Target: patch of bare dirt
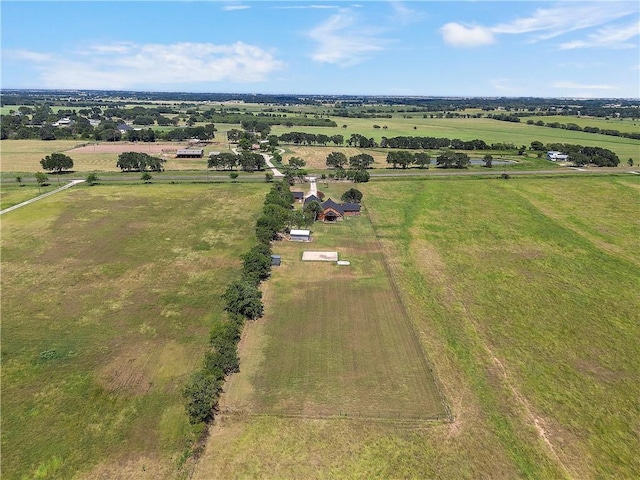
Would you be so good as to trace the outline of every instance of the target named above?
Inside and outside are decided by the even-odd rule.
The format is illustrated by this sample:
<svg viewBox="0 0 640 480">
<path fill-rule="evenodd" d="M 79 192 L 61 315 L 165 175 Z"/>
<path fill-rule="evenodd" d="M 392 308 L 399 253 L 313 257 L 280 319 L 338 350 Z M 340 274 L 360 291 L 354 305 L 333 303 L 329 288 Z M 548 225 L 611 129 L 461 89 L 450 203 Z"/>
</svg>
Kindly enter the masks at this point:
<svg viewBox="0 0 640 480">
<path fill-rule="evenodd" d="M 178 148 L 186 148 L 186 145 L 181 145 L 174 143 L 132 143 L 114 143 L 92 144 L 79 147 L 68 151 L 68 153 L 114 153 L 133 152 L 161 154 L 161 153 L 174 154 Z"/>
<path fill-rule="evenodd" d="M 132 346 L 131 348 L 113 356 L 111 361 L 104 366 L 99 372 L 98 377 L 100 384 L 109 391 L 122 392 L 135 395 L 141 395 L 147 393 L 153 385 L 152 379 L 149 373 L 150 368 L 149 363 L 152 356 L 151 349 Z"/>
</svg>

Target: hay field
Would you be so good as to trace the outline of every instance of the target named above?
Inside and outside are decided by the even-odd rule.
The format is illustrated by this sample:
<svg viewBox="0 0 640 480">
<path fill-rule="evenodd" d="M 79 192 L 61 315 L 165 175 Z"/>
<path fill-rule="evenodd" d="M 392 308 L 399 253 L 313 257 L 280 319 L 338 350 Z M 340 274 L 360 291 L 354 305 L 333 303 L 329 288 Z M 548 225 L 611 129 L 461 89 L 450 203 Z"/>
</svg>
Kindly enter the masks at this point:
<svg viewBox="0 0 640 480">
<path fill-rule="evenodd" d="M 221 293 L 240 268 L 240 254 L 251 246 L 254 220 L 266 192 L 266 185 L 96 186 L 79 186 L 2 216 L 2 477 L 8 479 L 37 478 L 114 478 L 147 479 L 180 477 L 180 467 L 197 433 L 189 425 L 180 392 L 190 373 L 199 367 L 212 323 L 222 317 Z"/>
<path fill-rule="evenodd" d="M 366 216 L 333 225 L 316 224 L 313 229 L 313 243 L 279 242 L 274 245 L 274 252 L 282 256 L 282 267 L 274 268 L 267 290 L 265 316 L 255 328 L 261 332 L 257 334 L 266 340 L 260 345 L 243 351 L 243 362 L 256 363 L 256 357 L 262 359 L 255 369 L 242 369 L 238 379 L 233 378 L 223 405 L 235 411 L 242 409 L 247 412 L 316 417 L 336 416 L 412 420 L 446 418 L 446 411 L 423 352 L 386 271 L 382 253 Z M 332 262 L 302 262 L 302 251 L 311 250 L 338 251 L 340 258 L 352 262 L 349 267 L 339 266 Z M 245 333 L 250 343 L 254 326 L 250 325 Z M 237 392 L 233 389 L 235 384 L 248 386 Z"/>
<path fill-rule="evenodd" d="M 639 328 L 637 287 L 640 276 L 637 209 L 637 195 L 640 183 L 636 177 L 592 177 L 580 178 L 452 179 L 376 182 L 361 185 L 365 203 L 392 274 L 424 350 L 428 352 L 454 417 L 453 423 L 442 423 L 419 429 L 400 428 L 398 424 L 339 419 L 283 418 L 271 416 L 224 415 L 212 427 L 208 448 L 198 464 L 194 478 L 498 478 L 636 478 L 640 474 L 638 429 L 640 425 Z M 251 325 L 252 330 L 243 340 L 245 351 L 259 352 L 262 344 L 279 342 L 263 325 Z M 267 356 L 244 355 L 253 361 L 241 367 L 257 375 Z M 272 300 L 279 287 L 267 281 L 267 296 Z M 248 382 L 241 393 L 249 398 L 257 392 Z M 295 381 L 273 393 L 296 391 Z"/>
</svg>

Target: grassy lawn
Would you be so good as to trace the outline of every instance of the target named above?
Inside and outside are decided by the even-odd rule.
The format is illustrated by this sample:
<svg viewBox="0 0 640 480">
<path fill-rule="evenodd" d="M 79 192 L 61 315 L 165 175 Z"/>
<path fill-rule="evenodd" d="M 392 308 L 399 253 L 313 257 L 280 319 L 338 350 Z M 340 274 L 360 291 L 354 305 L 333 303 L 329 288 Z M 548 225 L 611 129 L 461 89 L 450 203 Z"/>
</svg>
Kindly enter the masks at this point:
<svg viewBox="0 0 640 480">
<path fill-rule="evenodd" d="M 638 178 L 617 176 L 569 178 L 455 179 L 373 182 L 358 187 L 365 193 L 364 202 L 412 325 L 430 359 L 454 418 L 453 423 L 438 423 L 416 430 L 396 423 L 365 422 L 352 417 L 323 419 L 236 415 L 221 416 L 212 429 L 208 445 L 193 478 L 636 478 L 640 473 L 638 430 L 640 423 L 639 328 L 637 287 L 640 273 L 637 209 Z M 296 383 L 296 374 L 288 382 L 265 370 L 270 358 L 286 356 L 292 332 L 300 327 L 281 318 L 291 315 L 278 298 L 293 286 L 291 278 L 283 279 L 290 253 L 282 249 L 285 266 L 265 285 L 270 314 L 263 324 L 251 324 L 243 339 L 243 370 L 254 382 L 229 386 L 228 395 L 235 401 L 248 398 L 245 408 L 255 405 L 257 395 L 267 407 L 287 398 L 301 398 L 302 387 L 320 397 L 317 387 Z M 323 286 L 333 272 L 318 267 L 316 283 Z M 289 325 L 276 338 L 269 322 Z M 298 318 L 308 311 L 305 304 L 298 303 Z M 328 300 L 323 308 L 332 311 L 336 304 Z M 373 395 L 364 395 L 361 402 L 366 406 Z M 274 389 L 259 389 L 270 381 Z M 344 258 L 358 259 L 355 253 Z"/>
<path fill-rule="evenodd" d="M 266 185 L 149 185 L 133 187 L 80 186 L 5 215 L 2 219 L 2 462 L 3 478 L 170 478 L 177 475 L 182 456 L 189 448 L 195 434 L 187 420 L 180 392 L 190 372 L 199 367 L 211 324 L 222 316 L 220 294 L 240 267 L 239 255 L 252 244 L 254 219 L 266 193 Z"/>
</svg>

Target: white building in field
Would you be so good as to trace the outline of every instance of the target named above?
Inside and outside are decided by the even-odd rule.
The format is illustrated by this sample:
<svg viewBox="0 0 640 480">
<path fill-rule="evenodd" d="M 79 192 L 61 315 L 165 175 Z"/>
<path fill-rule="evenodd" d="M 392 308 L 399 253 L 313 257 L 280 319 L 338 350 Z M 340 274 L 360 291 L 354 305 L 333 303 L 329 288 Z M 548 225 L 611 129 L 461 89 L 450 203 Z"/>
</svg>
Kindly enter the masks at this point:
<svg viewBox="0 0 640 480">
<path fill-rule="evenodd" d="M 568 159 L 568 155 L 563 153 L 559 151 L 548 151 L 547 154 L 547 159 L 553 161 L 567 161 Z"/>
<path fill-rule="evenodd" d="M 292 229 L 290 232 L 290 241 L 308 242 L 311 241 L 311 234 L 310 230 L 300 230 Z"/>
</svg>

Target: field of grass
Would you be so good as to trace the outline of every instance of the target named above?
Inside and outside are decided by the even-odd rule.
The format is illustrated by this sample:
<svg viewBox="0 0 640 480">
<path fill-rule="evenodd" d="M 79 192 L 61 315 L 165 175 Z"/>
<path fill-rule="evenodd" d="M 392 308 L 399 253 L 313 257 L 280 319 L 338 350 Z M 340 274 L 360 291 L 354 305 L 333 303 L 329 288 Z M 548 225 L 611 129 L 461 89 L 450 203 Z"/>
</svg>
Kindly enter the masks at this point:
<svg viewBox="0 0 640 480">
<path fill-rule="evenodd" d="M 619 156 L 622 162 L 629 158 L 633 158 L 636 164 L 640 162 L 640 140 L 636 140 L 582 132 L 539 127 L 522 123 L 513 123 L 484 118 L 476 119 L 448 118 L 424 118 L 417 113 L 410 118 L 395 116 L 390 119 L 369 119 L 332 117 L 339 127 L 295 127 L 273 126 L 272 134 L 280 135 L 288 131 L 298 131 L 329 135 L 342 134 L 346 140 L 354 133 L 362 134 L 368 138 L 372 137 L 378 141 L 384 136 L 388 137 L 401 136 L 424 136 L 454 138 L 463 140 L 482 139 L 488 144 L 497 143 L 512 143 L 517 146 L 525 145 L 528 149 L 532 141 L 540 141 L 544 143 L 568 143 L 589 146 L 598 146 L 612 150 Z M 387 127 L 387 129 L 374 129 L 373 124 Z M 341 125 L 347 125 L 346 129 Z"/>
<path fill-rule="evenodd" d="M 406 420 L 415 419 L 446 418 L 446 412 L 422 350 L 386 271 L 381 250 L 367 217 L 352 218 L 337 225 L 317 224 L 314 228 L 314 240 L 311 244 L 280 242 L 274 245 L 274 252 L 282 255 L 283 265 L 273 270 L 267 293 L 267 311 L 258 326 L 250 325 L 248 329 L 256 328 L 265 340 L 264 344 L 247 352 L 252 363 L 256 355 L 262 360 L 255 369 L 243 370 L 229 387 L 225 404 L 235 411 L 240 407 L 250 412 L 287 415 L 369 417 Z M 343 268 L 332 262 L 301 262 L 302 251 L 318 249 L 322 251 L 338 251 L 341 259 L 348 259 L 352 265 Z M 253 391 L 251 398 L 239 398 L 233 387 L 235 383 L 248 385 L 242 392 Z"/>
<path fill-rule="evenodd" d="M 327 173 L 326 158 L 331 152 L 336 151 L 344 153 L 348 158 L 361 153 L 370 154 L 374 159 L 374 163 L 371 167 L 375 173 L 397 172 L 402 169 L 393 169 L 386 161 L 389 150 L 381 148 L 371 148 L 363 149 L 351 147 L 342 147 L 328 146 L 324 147 L 314 146 L 300 146 L 286 145 L 282 147 L 286 152 L 282 155 L 285 164 L 292 156 L 303 158 L 306 162 L 306 169 L 316 174 Z M 561 168 L 557 163 L 548 161 L 544 158 L 539 158 L 531 151 L 522 156 L 495 151 L 478 151 L 469 153 L 472 161 L 482 160 L 484 155 L 489 154 L 493 156 L 494 163 L 493 170 L 500 173 L 505 168 L 510 171 L 515 170 L 551 170 Z M 428 152 L 432 158 L 429 167 L 432 171 L 437 167 L 436 159 L 440 152 L 433 150 Z M 473 164 L 467 169 L 473 171 L 487 171 L 483 164 Z M 412 173 L 422 172 L 426 174 L 427 170 L 414 167 L 408 170 Z M 500 161 L 509 161 L 507 165 L 499 165 Z M 379 171 L 384 168 L 384 172 Z"/>
<path fill-rule="evenodd" d="M 83 143 L 79 141 L 61 140 L 50 141 L 32 140 L 3 140 L 0 144 L 2 152 L 2 162 L 0 166 L 0 171 L 4 173 L 22 172 L 31 175 L 37 171 L 43 171 L 40 162 L 45 156 L 55 152 L 63 152 L 74 160 L 74 172 L 117 172 L 121 170 L 116 166 L 119 153 L 95 152 L 83 152 L 71 151 L 75 147 Z M 205 157 L 201 159 L 184 159 L 168 158 L 164 166 L 166 170 L 180 171 L 189 170 L 206 170 L 207 156 L 210 151 L 228 148 L 226 142 L 222 145 L 211 145 L 205 148 Z M 107 144 L 102 145 L 121 145 L 125 152 L 127 143 Z M 173 148 L 178 148 L 178 144 Z"/>
<path fill-rule="evenodd" d="M 640 471 L 640 463 L 635 453 L 640 447 L 636 432 L 640 423 L 638 346 L 640 302 L 634 292 L 640 278 L 640 226 L 637 215 L 638 179 L 632 176 L 476 182 L 469 181 L 396 185 L 372 185 L 367 190 L 376 225 L 390 255 L 400 263 L 401 284 L 417 306 L 423 305 L 419 298 L 429 299 L 430 311 L 420 328 L 439 331 L 446 357 L 463 368 L 502 443 L 523 471 L 535 472 L 536 462 L 527 454 L 528 442 L 514 442 L 513 437 L 536 428 L 551 454 L 573 478 L 635 478 Z M 516 412 L 513 417 L 500 412 L 506 408 Z M 443 384 L 448 385 L 445 372 L 439 371 Z M 427 335 L 429 351 L 436 347 Z"/>
<path fill-rule="evenodd" d="M 25 183 L 21 185 L 13 180 L 12 183 L 3 183 L 0 192 L 0 210 L 3 210 L 17 204 L 31 199 L 55 189 L 58 188 L 56 181 L 50 182 L 48 186 L 38 187 L 36 183 L 29 184 Z"/>
<path fill-rule="evenodd" d="M 265 185 L 208 185 L 80 186 L 2 216 L 2 477 L 8 479 L 37 478 L 175 478 L 197 432 L 189 425 L 180 392 L 188 376 L 201 362 L 211 324 L 222 316 L 221 293 L 240 268 L 239 255 L 253 243 L 252 226 L 267 189 Z"/>
<path fill-rule="evenodd" d="M 583 117 L 555 115 L 556 116 L 539 116 L 521 117 L 521 122 L 525 123 L 529 120 L 536 122 L 540 120 L 546 123 L 550 123 L 557 122 L 563 124 L 573 123 L 582 127 L 588 126 L 603 129 L 617 130 L 621 132 L 630 133 L 635 133 L 640 132 L 640 120 L 613 118 L 609 118 Z M 541 128 L 551 128 L 549 127 L 538 127 Z"/>
<path fill-rule="evenodd" d="M 419 429 L 408 429 L 396 424 L 337 419 L 283 418 L 272 416 L 225 415 L 216 421 L 206 450 L 197 467 L 195 478 L 614 478 L 637 478 L 640 472 L 638 429 L 640 425 L 639 315 L 640 303 L 635 293 L 640 275 L 640 227 L 637 215 L 637 197 L 640 186 L 638 178 L 593 176 L 577 178 L 455 179 L 373 182 L 359 186 L 365 194 L 364 202 L 411 321 L 431 361 L 453 415 L 454 423 L 442 423 Z M 281 321 L 278 314 L 262 326 L 251 325 L 243 339 L 242 368 L 271 380 L 275 391 L 238 387 L 246 399 L 261 394 L 263 403 L 271 401 L 269 395 L 290 394 L 298 387 L 264 371 L 269 352 L 261 345 L 287 345 L 288 331 L 275 338 L 267 323 Z M 290 284 L 275 278 L 266 284 L 269 308 L 284 308 L 277 299 Z"/>
</svg>

